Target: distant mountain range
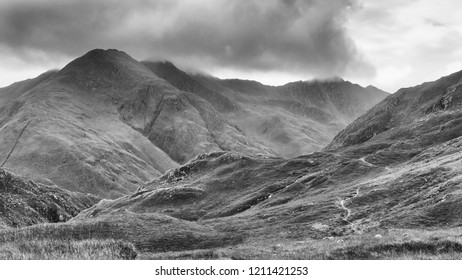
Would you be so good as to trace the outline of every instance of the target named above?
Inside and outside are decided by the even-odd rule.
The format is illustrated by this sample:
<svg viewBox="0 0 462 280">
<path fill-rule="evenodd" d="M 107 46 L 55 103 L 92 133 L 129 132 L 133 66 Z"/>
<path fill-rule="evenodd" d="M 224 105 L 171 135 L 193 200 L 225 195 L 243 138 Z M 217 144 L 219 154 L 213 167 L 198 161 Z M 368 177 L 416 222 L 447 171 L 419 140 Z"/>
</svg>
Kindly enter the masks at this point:
<svg viewBox="0 0 462 280">
<path fill-rule="evenodd" d="M 143 64 L 159 77 L 164 79 L 181 91 L 194 93 L 194 101 L 190 102 L 200 115 L 207 129 L 206 133 L 214 140 L 208 148 L 194 151 L 174 148 L 178 151 L 184 150 L 181 156 L 167 152 L 177 162 L 183 163 L 201 152 L 222 151 L 235 151 L 254 154 L 259 153 L 288 158 L 298 156 L 316 151 L 327 145 L 334 135 L 389 94 L 373 87 L 366 88 L 338 79 L 327 81 L 297 82 L 278 87 L 266 86 L 254 81 L 238 80 L 221 80 L 214 77 L 197 74 L 189 74 L 177 68 L 170 62 L 143 62 Z M 161 139 L 155 137 L 150 139 L 165 151 L 173 148 L 170 142 L 166 148 Z M 198 96 L 202 102 L 196 102 Z"/>
<path fill-rule="evenodd" d="M 254 81 L 234 80 L 224 80 L 204 75 L 186 73 L 169 62 L 138 62 L 123 52 L 115 50 L 93 50 L 71 62 L 61 70 L 47 72 L 34 79 L 16 83 L 0 90 L 0 167 L 40 183 L 107 198 L 114 198 L 132 192 L 145 182 L 153 179 L 202 153 L 228 151 L 288 158 L 310 153 L 321 149 L 346 125 L 389 94 L 372 87 L 365 88 L 339 79 L 327 81 L 297 82 L 278 87 L 266 86 Z"/>
</svg>

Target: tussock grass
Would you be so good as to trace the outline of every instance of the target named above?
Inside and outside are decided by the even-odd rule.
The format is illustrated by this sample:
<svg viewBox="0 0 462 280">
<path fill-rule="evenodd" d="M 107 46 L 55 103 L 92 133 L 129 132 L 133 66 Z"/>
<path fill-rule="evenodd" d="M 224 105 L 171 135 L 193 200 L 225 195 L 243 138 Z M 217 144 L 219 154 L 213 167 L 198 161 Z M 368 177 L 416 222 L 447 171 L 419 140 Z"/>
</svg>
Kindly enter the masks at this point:
<svg viewBox="0 0 462 280">
<path fill-rule="evenodd" d="M 0 259 L 3 260 L 87 260 L 110 260 L 121 259 L 126 260 L 131 259 L 135 259 L 137 255 L 134 246 L 130 243 L 118 240 L 109 239 L 107 240 L 101 240 L 91 239 L 79 241 L 67 240 L 58 240 L 45 239 L 41 240 L 17 240 L 14 242 L 9 242 L 0 244 Z"/>
<path fill-rule="evenodd" d="M 326 259 L 355 259 L 359 260 L 370 259 L 428 259 L 439 258 L 460 259 L 462 256 L 462 244 L 458 242 L 447 240 L 441 241 L 411 241 L 393 244 L 378 244 L 374 246 L 353 246 L 337 249 L 332 252 L 327 254 Z"/>
<path fill-rule="evenodd" d="M 462 259 L 462 229 L 458 228 L 453 229 L 433 230 L 421 230 L 399 229 L 393 230 L 386 232 L 381 232 L 383 238 L 376 238 L 374 233 L 351 236 L 343 239 L 340 237 L 333 240 L 320 240 L 308 242 L 300 248 L 296 248 L 290 253 L 282 254 L 282 258 L 293 259 L 322 259 L 326 260 L 353 259 L 387 259 L 391 260 L 410 259 L 422 260 L 431 259 Z"/>
<path fill-rule="evenodd" d="M 222 259 L 226 259 L 230 256 L 226 256 L 221 250 L 213 249 L 200 249 L 198 250 L 192 250 L 176 252 L 156 253 L 141 253 L 138 257 L 138 259 L 157 260 L 163 260 L 167 259 L 172 260 L 186 260 L 184 259 L 193 260 L 207 260 Z"/>
<path fill-rule="evenodd" d="M 0 260 L 56 260 L 77 259 L 81 260 L 114 259 L 135 259 L 137 255 L 137 251 L 132 243 L 126 241 L 115 239 L 109 236 L 95 236 L 93 233 L 97 230 L 106 227 L 103 223 L 93 225 L 92 229 L 75 226 L 71 228 L 50 224 L 44 224 L 18 229 L 11 229 L 0 231 Z"/>
<path fill-rule="evenodd" d="M 103 222 L 99 222 L 83 224 L 71 223 L 66 223 L 50 224 L 52 223 L 39 224 L 27 227 L 15 229 L 7 229 L 0 231 L 0 243 L 13 242 L 20 240 L 42 240 L 50 238 L 56 240 L 74 240 L 78 241 L 88 239 L 118 239 L 115 235 L 108 232 L 109 225 Z M 98 235 L 94 234 L 98 232 Z"/>
<path fill-rule="evenodd" d="M 177 219 L 164 215 L 146 213 L 142 214 L 123 211 L 116 214 L 90 218 L 83 220 L 74 220 L 66 223 L 50 224 L 41 224 L 23 228 L 0 231 L 0 244 L 12 244 L 28 244 L 18 249 L 10 250 L 16 252 L 33 252 L 33 256 L 27 258 L 45 259 L 57 257 L 62 255 L 64 259 L 69 258 L 109 259 L 128 258 L 134 258 L 137 254 L 135 250 L 145 253 L 206 249 L 233 244 L 240 241 L 239 236 L 235 237 L 218 232 L 209 227 Z M 47 256 L 48 252 L 40 252 L 40 245 L 35 244 L 40 241 L 43 246 L 49 246 L 57 252 Z M 97 250 L 108 245 L 110 253 L 101 255 Z M 83 253 L 78 253 L 83 243 L 90 252 L 87 256 Z M 6 258 L 10 258 L 11 253 L 6 253 Z M 94 239 L 96 242 L 84 243 Z"/>
<path fill-rule="evenodd" d="M 433 231 L 423 230 L 399 229 L 381 233 L 383 238 L 375 238 L 375 233 L 338 237 L 331 240 L 327 239 L 310 239 L 295 241 L 280 240 L 274 239 L 263 240 L 249 244 L 242 244 L 232 247 L 202 250 L 160 253 L 140 256 L 146 259 L 264 259 L 285 259 L 289 260 L 302 259 L 338 260 L 367 259 L 390 260 L 462 260 L 462 228 Z"/>
</svg>

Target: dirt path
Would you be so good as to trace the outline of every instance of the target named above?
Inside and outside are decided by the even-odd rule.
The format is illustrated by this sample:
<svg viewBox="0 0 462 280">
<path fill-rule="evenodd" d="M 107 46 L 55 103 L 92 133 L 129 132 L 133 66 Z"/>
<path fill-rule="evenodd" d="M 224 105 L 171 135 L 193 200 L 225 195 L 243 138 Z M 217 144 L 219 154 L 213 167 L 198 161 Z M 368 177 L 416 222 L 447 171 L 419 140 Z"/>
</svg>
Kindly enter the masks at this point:
<svg viewBox="0 0 462 280">
<path fill-rule="evenodd" d="M 351 214 L 351 209 L 346 207 L 345 204 L 350 201 L 350 200 L 355 198 L 359 195 L 360 187 L 358 187 L 354 196 L 350 198 L 341 200 L 340 203 L 341 207 L 347 212 L 347 217 L 346 215 L 345 220 L 347 220 Z"/>
<path fill-rule="evenodd" d="M 377 166 L 373 164 L 366 161 L 365 158 L 366 157 L 363 157 L 359 159 L 360 162 L 367 166 L 372 167 L 377 167 Z M 392 172 L 393 170 L 391 168 L 387 167 L 382 167 L 389 172 Z"/>
<path fill-rule="evenodd" d="M 308 178 L 315 176 L 313 174 L 315 173 L 310 173 L 307 175 L 305 175 L 297 179 L 294 183 L 294 184 L 296 183 L 300 183 Z"/>
<path fill-rule="evenodd" d="M 359 159 L 361 162 L 367 166 L 371 167 L 375 167 L 376 165 L 370 163 L 365 160 L 365 157 L 363 157 Z"/>
<path fill-rule="evenodd" d="M 346 212 L 347 210 L 347 215 L 345 219 L 349 219 L 348 218 L 351 214 L 351 209 L 350 209 L 346 207 L 345 206 L 345 201 L 347 200 L 342 200 L 341 199 L 340 204 L 343 210 L 344 209 Z"/>
</svg>

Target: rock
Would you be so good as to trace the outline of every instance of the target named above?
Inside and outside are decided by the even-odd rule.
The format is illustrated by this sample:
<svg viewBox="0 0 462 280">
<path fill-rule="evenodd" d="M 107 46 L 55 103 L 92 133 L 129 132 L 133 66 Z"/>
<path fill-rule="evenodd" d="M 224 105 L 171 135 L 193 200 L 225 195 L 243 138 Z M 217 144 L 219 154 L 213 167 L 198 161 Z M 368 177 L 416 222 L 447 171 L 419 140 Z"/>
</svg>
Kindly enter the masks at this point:
<svg viewBox="0 0 462 280">
<path fill-rule="evenodd" d="M 329 226 L 318 222 L 310 226 L 315 230 L 324 231 L 324 232 L 328 230 L 329 228 Z"/>
<path fill-rule="evenodd" d="M 374 238 L 379 239 L 381 239 L 383 236 L 379 234 L 376 234 L 374 237 Z"/>
</svg>

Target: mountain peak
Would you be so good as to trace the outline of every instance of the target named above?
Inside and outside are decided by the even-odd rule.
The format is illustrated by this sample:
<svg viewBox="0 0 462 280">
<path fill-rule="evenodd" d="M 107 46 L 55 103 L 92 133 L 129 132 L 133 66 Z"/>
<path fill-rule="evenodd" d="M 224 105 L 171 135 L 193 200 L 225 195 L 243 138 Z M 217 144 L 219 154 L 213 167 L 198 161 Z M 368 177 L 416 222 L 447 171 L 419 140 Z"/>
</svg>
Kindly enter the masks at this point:
<svg viewBox="0 0 462 280">
<path fill-rule="evenodd" d="M 82 56 L 69 63 L 63 70 L 67 68 L 76 67 L 84 67 L 87 65 L 93 67 L 107 67 L 111 64 L 116 64 L 119 66 L 123 66 L 124 63 L 136 63 L 138 62 L 123 51 L 119 51 L 115 49 L 109 49 L 105 50 L 101 49 L 95 49 L 88 52 Z"/>
<path fill-rule="evenodd" d="M 105 88 L 117 85 L 126 87 L 130 87 L 138 83 L 142 83 L 149 80 L 158 80 L 160 79 L 156 76 L 143 65 L 124 52 L 113 49 L 95 49 L 88 52 L 82 56 L 72 61 L 61 70 L 59 74 L 61 80 L 68 83 L 77 84 L 87 90 L 91 90 L 99 88 Z"/>
<path fill-rule="evenodd" d="M 88 57 L 94 59 L 109 59 L 120 58 L 124 57 L 125 58 L 129 57 L 131 58 L 129 55 L 122 51 L 120 51 L 116 49 L 93 49 L 81 57 Z"/>
<path fill-rule="evenodd" d="M 89 54 L 115 54 L 117 53 L 122 54 L 120 53 L 126 54 L 125 52 L 117 50 L 118 49 L 103 49 L 97 48 L 92 50 L 91 50 L 86 53 Z"/>
</svg>

